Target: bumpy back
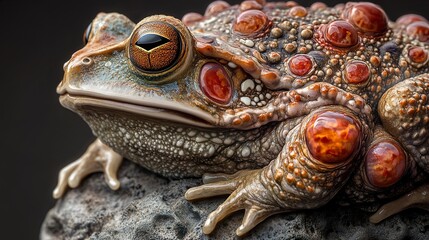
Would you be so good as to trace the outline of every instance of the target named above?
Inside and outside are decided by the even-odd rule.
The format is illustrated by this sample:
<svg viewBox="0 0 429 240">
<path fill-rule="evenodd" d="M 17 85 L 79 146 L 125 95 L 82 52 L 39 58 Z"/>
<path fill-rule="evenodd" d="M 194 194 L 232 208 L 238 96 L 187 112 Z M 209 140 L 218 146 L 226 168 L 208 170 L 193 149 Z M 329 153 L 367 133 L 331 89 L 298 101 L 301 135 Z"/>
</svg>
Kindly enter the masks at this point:
<svg viewBox="0 0 429 240">
<path fill-rule="evenodd" d="M 254 78 L 263 82 L 264 85 L 273 90 L 287 90 L 298 89 L 316 82 L 327 82 L 347 91 L 361 96 L 374 110 L 382 94 L 390 87 L 403 80 L 428 71 L 428 54 L 429 24 L 425 18 L 412 14 L 403 16 L 395 22 L 391 22 L 384 11 L 377 5 L 366 2 L 341 4 L 331 8 L 322 3 L 316 3 L 307 9 L 292 2 L 267 3 L 261 1 L 244 1 L 240 5 L 232 6 L 222 1 L 216 1 L 209 5 L 204 16 L 193 13 L 185 15 L 183 19 L 198 40 L 197 49 L 205 55 L 222 58 L 226 60 L 232 59 Z"/>
</svg>

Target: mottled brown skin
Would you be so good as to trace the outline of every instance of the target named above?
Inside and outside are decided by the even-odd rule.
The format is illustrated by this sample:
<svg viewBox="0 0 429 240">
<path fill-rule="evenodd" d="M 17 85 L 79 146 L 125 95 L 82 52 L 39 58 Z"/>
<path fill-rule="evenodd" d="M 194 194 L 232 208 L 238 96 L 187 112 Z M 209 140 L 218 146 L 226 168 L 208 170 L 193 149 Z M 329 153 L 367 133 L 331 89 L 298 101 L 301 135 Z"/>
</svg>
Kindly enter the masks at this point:
<svg viewBox="0 0 429 240">
<path fill-rule="evenodd" d="M 109 185 L 113 189 L 120 187 L 116 173 L 123 156 L 166 177 L 178 178 L 203 176 L 204 185 L 189 189 L 185 195 L 188 200 L 230 194 L 229 198 L 209 216 L 202 229 L 208 235 L 222 219 L 234 211 L 245 209 L 245 216 L 236 234 L 243 235 L 272 214 L 319 207 L 335 198 L 352 203 L 383 202 L 402 197 L 383 207 L 370 219 L 376 223 L 402 209 L 415 206 L 428 209 L 429 143 L 429 78 L 428 52 L 429 24 L 425 18 L 417 15 L 406 15 L 391 23 L 383 9 L 372 3 L 349 3 L 331 8 L 320 2 L 306 8 L 292 2 L 245 1 L 240 5 L 232 6 L 222 1 L 214 1 L 203 15 L 191 13 L 184 16 L 183 21 L 160 15 L 146 18 L 136 25 L 120 14 L 99 14 L 93 22 L 84 48 L 75 53 L 65 67 L 64 79 L 58 88 L 62 105 L 82 115 L 98 138 L 82 157 L 62 170 L 54 197 L 61 197 L 67 187 L 76 187 L 85 176 L 96 171 L 104 171 Z"/>
</svg>

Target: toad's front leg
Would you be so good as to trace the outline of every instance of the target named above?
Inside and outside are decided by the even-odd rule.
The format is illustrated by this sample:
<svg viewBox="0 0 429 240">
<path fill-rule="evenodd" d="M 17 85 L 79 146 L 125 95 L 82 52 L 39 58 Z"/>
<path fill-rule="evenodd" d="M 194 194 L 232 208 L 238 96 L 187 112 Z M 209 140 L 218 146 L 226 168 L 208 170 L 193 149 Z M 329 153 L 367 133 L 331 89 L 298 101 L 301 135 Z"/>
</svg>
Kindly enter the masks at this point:
<svg viewBox="0 0 429 240">
<path fill-rule="evenodd" d="M 309 209 L 321 206 L 328 202 L 341 188 L 349 177 L 352 170 L 360 158 L 363 146 L 371 136 L 368 125 L 353 112 L 343 106 L 330 106 L 314 111 L 287 134 L 285 145 L 277 158 L 264 168 L 256 170 L 242 171 L 230 176 L 209 175 L 205 177 L 212 183 L 189 189 L 185 195 L 188 200 L 192 200 L 202 198 L 226 194 L 230 194 L 229 198 L 214 211 L 209 216 L 203 227 L 204 234 L 208 234 L 212 232 L 218 222 L 231 213 L 241 209 L 245 209 L 245 214 L 242 224 L 236 231 L 237 235 L 243 235 L 269 216 L 277 213 L 303 209 Z"/>
<path fill-rule="evenodd" d="M 60 172 L 57 185 L 53 192 L 53 197 L 57 199 L 63 195 L 68 187 L 74 188 L 78 186 L 83 178 L 94 172 L 104 172 L 107 183 L 111 189 L 115 190 L 119 188 L 120 184 L 117 178 L 117 172 L 122 162 L 123 158 L 98 139 L 91 144 L 83 155 L 79 159 L 63 168 Z"/>
</svg>

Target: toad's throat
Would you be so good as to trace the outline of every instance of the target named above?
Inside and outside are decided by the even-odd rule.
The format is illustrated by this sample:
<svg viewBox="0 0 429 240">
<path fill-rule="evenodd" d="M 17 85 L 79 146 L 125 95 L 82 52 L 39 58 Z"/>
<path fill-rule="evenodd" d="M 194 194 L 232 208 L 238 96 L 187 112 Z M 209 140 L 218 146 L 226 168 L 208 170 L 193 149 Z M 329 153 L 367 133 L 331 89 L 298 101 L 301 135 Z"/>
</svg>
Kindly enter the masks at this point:
<svg viewBox="0 0 429 240">
<path fill-rule="evenodd" d="M 60 94 L 60 103 L 65 107 L 77 113 L 81 110 L 89 107 L 105 109 L 109 109 L 113 111 L 123 111 L 141 116 L 146 118 L 157 119 L 196 127 L 207 128 L 215 128 L 216 119 L 214 117 L 201 114 L 192 114 L 188 112 L 179 111 L 172 109 L 162 108 L 158 101 L 158 106 L 143 105 L 141 104 L 125 101 L 114 100 L 92 96 L 82 95 L 77 95 L 68 93 Z"/>
</svg>

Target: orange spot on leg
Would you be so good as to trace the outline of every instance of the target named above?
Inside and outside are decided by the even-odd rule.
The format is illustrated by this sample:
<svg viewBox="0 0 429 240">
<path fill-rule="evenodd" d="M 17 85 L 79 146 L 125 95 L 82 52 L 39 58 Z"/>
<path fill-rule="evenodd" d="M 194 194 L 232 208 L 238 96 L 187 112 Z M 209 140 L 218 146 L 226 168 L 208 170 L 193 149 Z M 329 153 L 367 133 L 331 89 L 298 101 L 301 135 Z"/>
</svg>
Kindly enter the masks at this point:
<svg viewBox="0 0 429 240">
<path fill-rule="evenodd" d="M 305 135 L 308 148 L 313 157 L 318 160 L 325 163 L 339 163 L 348 160 L 358 147 L 361 136 L 359 126 L 354 119 L 344 114 L 330 111 L 326 111 L 315 115 L 306 126 Z"/>
<path fill-rule="evenodd" d="M 376 187 L 383 188 L 391 186 L 400 180 L 404 173 L 406 168 L 406 157 L 404 152 L 400 146 L 396 143 L 392 141 L 383 141 L 377 143 L 370 147 L 367 153 L 366 160 L 366 174 L 370 183 Z"/>
</svg>

